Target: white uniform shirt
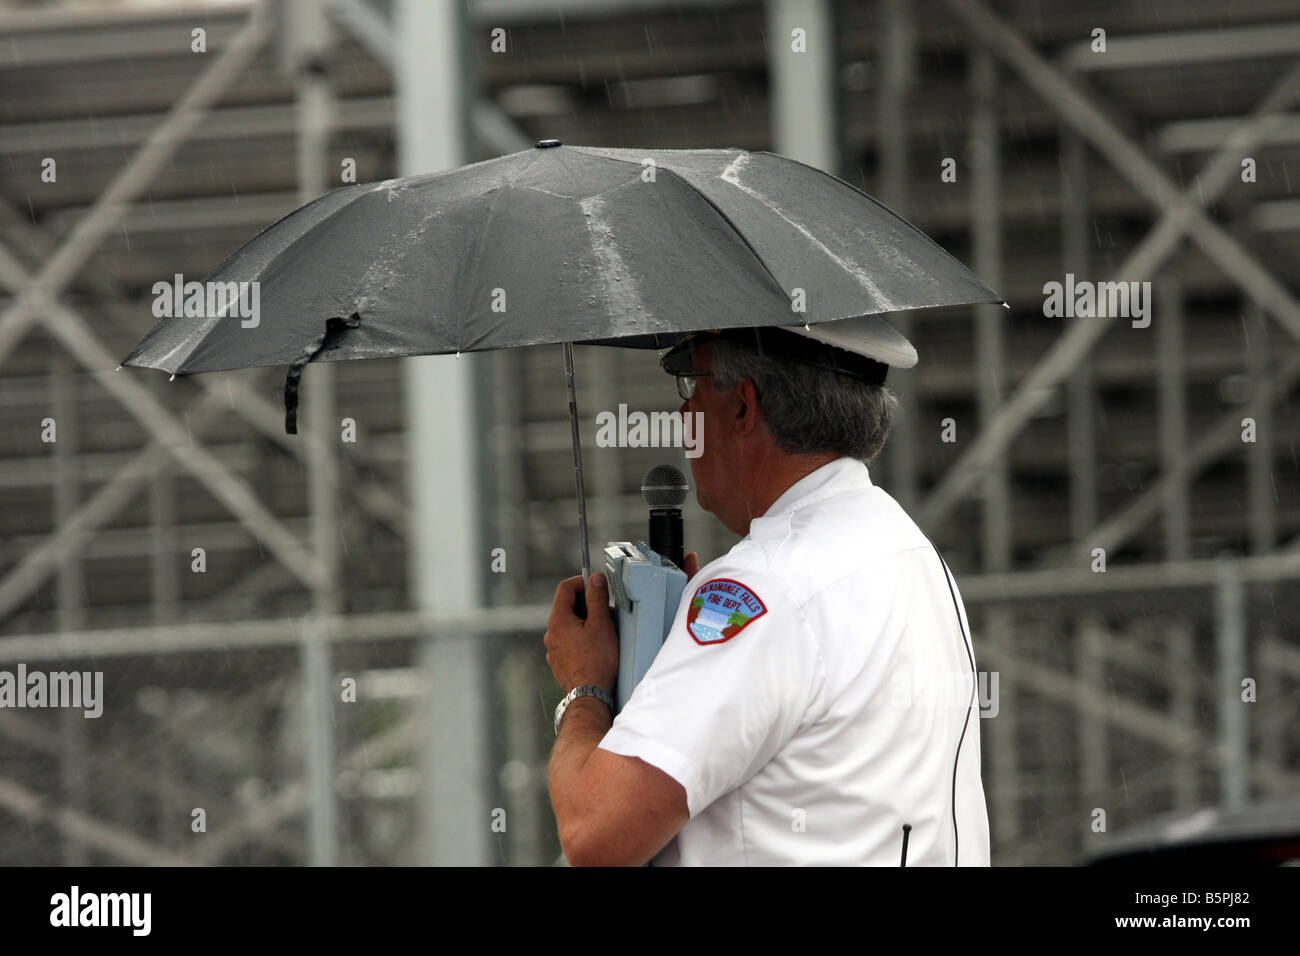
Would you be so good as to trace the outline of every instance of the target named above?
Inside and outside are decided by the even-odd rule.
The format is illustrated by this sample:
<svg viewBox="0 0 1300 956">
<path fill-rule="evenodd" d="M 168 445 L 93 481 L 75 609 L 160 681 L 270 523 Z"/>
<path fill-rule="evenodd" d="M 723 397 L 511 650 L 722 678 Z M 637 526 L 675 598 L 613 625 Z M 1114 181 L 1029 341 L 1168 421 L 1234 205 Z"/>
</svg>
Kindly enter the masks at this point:
<svg viewBox="0 0 1300 956">
<path fill-rule="evenodd" d="M 664 646 L 598 746 L 651 763 L 682 784 L 691 818 L 651 865 L 899 865 L 904 823 L 911 823 L 907 865 L 989 865 L 988 819 L 980 774 L 980 723 L 972 656 L 957 621 L 960 597 L 933 547 L 898 504 L 870 481 L 864 462 L 841 457 L 792 484 L 728 554 L 702 568 L 686 589 Z M 957 842 L 954 846 L 954 762 Z"/>
</svg>

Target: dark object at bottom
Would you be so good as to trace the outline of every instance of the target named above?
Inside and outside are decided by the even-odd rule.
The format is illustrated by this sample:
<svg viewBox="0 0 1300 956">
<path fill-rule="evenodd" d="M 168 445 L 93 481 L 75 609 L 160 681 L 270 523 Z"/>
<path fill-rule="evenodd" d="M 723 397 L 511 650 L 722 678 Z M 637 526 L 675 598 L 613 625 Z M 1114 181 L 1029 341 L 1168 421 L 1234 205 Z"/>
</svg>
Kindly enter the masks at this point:
<svg viewBox="0 0 1300 956">
<path fill-rule="evenodd" d="M 1220 867 L 1300 865 L 1300 799 L 1289 799 L 1251 805 L 1233 811 L 1209 807 L 1189 813 L 1165 816 L 1109 837 L 1103 846 L 1082 861 L 1089 866 L 1211 866 Z"/>
</svg>

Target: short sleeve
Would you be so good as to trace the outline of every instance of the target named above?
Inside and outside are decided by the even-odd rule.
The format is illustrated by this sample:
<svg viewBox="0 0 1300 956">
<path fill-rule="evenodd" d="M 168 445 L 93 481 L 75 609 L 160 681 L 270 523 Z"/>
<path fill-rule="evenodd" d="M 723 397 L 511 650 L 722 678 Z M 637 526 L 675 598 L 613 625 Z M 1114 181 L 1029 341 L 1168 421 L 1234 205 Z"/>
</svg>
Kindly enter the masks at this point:
<svg viewBox="0 0 1300 956">
<path fill-rule="evenodd" d="M 612 752 L 645 760 L 676 779 L 685 789 L 691 817 L 753 776 L 791 740 L 826 684 L 818 641 L 779 579 L 716 562 L 699 573 L 696 584 L 688 586 L 665 644 L 598 746 Z"/>
</svg>

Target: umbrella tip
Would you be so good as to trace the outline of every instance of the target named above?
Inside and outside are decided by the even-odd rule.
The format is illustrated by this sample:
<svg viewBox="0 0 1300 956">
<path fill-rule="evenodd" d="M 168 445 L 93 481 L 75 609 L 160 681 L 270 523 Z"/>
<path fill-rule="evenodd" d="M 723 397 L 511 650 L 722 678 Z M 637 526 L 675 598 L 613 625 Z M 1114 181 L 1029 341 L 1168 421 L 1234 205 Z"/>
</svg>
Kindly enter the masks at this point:
<svg viewBox="0 0 1300 956">
<path fill-rule="evenodd" d="M 114 371 L 120 371 L 123 367 L 120 363 L 115 369 Z"/>
<path fill-rule="evenodd" d="M 176 377 L 175 373 L 172 373 L 169 379 L 169 381 L 174 381 L 175 377 Z"/>
<path fill-rule="evenodd" d="M 1002 304 L 1003 308 L 1010 310 L 1010 304 L 1003 300 Z"/>
</svg>

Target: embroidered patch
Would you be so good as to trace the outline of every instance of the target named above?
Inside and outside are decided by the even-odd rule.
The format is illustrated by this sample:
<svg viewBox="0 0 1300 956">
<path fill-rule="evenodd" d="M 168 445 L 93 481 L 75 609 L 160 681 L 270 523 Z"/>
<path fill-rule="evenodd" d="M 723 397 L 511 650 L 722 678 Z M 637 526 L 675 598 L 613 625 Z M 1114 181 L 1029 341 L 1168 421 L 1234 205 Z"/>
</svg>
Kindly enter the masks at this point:
<svg viewBox="0 0 1300 956">
<path fill-rule="evenodd" d="M 759 597 L 746 586 L 732 579 L 719 578 L 710 581 L 699 587 L 692 599 L 687 620 L 687 628 L 696 642 L 702 645 L 721 643 L 732 638 L 754 620 L 766 613 L 766 607 Z"/>
</svg>

